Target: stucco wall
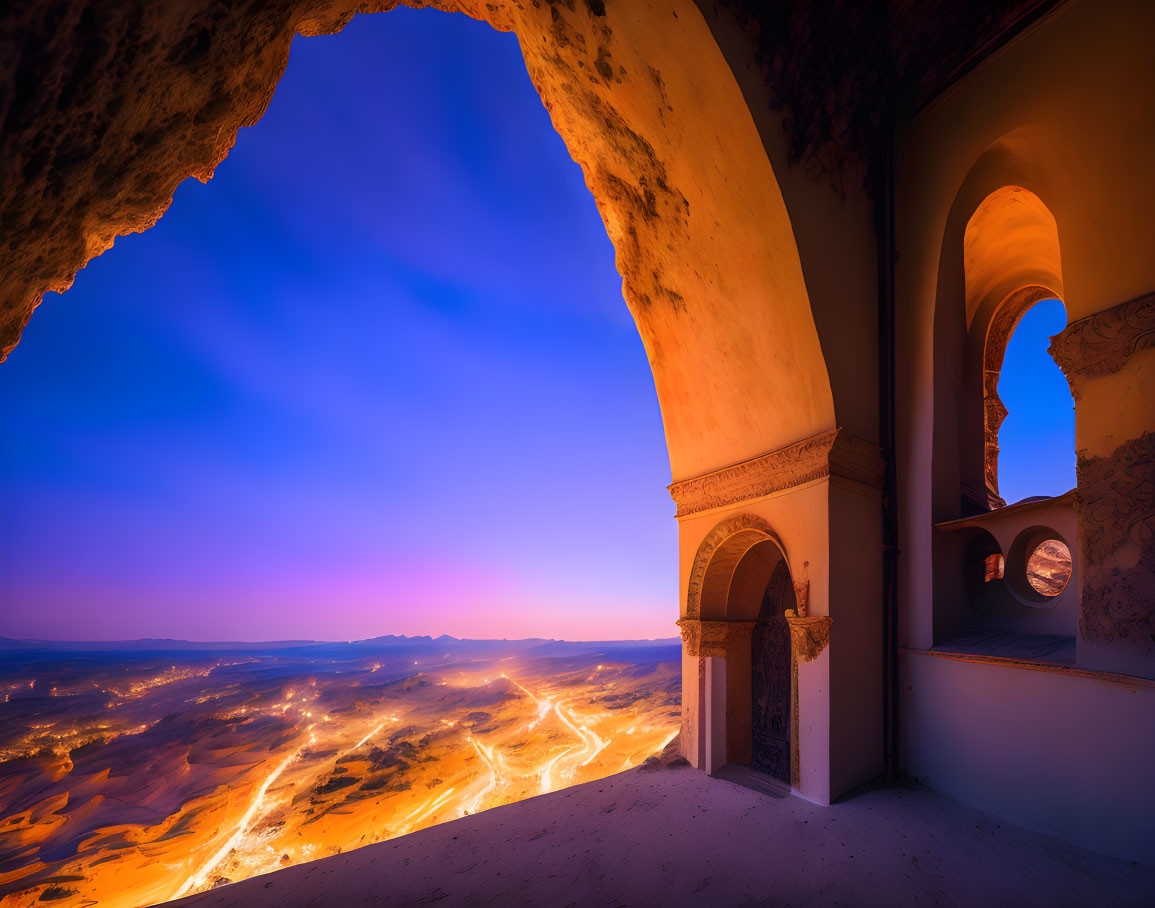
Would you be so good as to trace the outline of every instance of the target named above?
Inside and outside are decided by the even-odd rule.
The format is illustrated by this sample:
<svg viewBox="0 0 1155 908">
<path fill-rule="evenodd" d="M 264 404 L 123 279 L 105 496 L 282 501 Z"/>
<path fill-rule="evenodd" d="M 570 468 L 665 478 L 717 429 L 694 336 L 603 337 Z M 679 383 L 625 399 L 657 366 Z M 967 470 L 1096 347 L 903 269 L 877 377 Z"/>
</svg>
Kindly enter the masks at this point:
<svg viewBox="0 0 1155 908">
<path fill-rule="evenodd" d="M 785 123 L 786 115 L 774 101 L 762 69 L 755 57 L 755 46 L 750 34 L 742 30 L 734 19 L 733 10 L 708 0 L 696 1 L 743 94 L 771 164 L 789 216 L 832 391 L 837 425 L 866 440 L 878 441 L 878 385 L 876 247 L 872 206 L 863 163 L 860 171 L 832 175 L 811 161 L 791 161 L 788 149 L 789 131 Z"/>
<path fill-rule="evenodd" d="M 1141 682 L 1132 685 L 998 665 L 958 661 L 924 654 L 906 653 L 901 658 L 902 740 L 906 771 L 934 789 L 1009 821 L 1062 838 L 1077 845 L 1130 860 L 1151 863 L 1155 854 L 1155 687 Z"/>
</svg>

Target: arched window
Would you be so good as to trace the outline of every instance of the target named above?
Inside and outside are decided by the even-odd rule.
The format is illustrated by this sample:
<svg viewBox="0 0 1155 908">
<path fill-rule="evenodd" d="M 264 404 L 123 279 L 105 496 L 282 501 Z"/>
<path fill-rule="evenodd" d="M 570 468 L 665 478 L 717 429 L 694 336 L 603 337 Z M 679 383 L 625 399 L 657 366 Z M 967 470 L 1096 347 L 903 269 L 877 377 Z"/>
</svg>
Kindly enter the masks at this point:
<svg viewBox="0 0 1155 908">
<path fill-rule="evenodd" d="M 956 468 L 960 490 L 958 516 L 938 522 L 935 555 L 935 645 L 953 651 L 1060 662 L 1073 660 L 1078 614 L 1077 522 L 1074 509 L 1075 455 L 1073 399 L 1065 377 L 1049 353 L 1050 338 L 1067 327 L 1058 224 L 1041 198 L 1021 186 L 1007 185 L 989 193 L 973 211 L 963 232 L 963 298 L 954 297 L 953 316 L 966 327 L 965 333 L 944 332 L 939 377 L 945 392 L 939 400 L 957 413 L 957 433 L 947 428 L 936 452 L 942 480 Z M 951 342 L 966 347 L 961 356 Z"/>
<path fill-rule="evenodd" d="M 998 379 L 997 391 L 1007 414 L 997 431 L 999 492 L 1006 502 L 1011 503 L 1038 496 L 1058 496 L 1075 487 L 1075 425 L 1073 400 L 1065 377 L 1047 351 L 1051 337 L 1063 330 L 1067 322 L 1066 312 L 1061 300 L 1050 298 L 1034 304 L 1022 317 L 1009 340 Z"/>
<path fill-rule="evenodd" d="M 964 232 L 963 251 L 965 287 L 965 314 L 971 335 L 972 371 L 962 418 L 967 425 L 959 439 L 968 450 L 964 462 L 981 468 L 983 491 L 976 469 L 964 468 L 963 482 L 972 486 L 983 508 L 996 508 L 1024 496 L 1007 498 L 1000 486 L 1000 456 L 1003 422 L 1010 410 L 1002 398 L 1003 378 L 1009 364 L 1016 392 L 1020 374 L 1033 373 L 1035 379 L 1024 379 L 1026 386 L 1053 388 L 1055 379 L 1062 385 L 1069 410 L 1071 401 L 1062 374 L 1046 352 L 1049 342 L 1040 331 L 1059 332 L 1066 324 L 1065 310 L 1060 302 L 1063 284 L 1057 225 L 1050 211 L 1038 196 L 1019 186 L 1005 186 L 988 195 L 973 213 Z M 1029 404 L 1018 407 L 1018 420 L 1038 408 Z M 1013 338 L 1016 353 L 1010 364 L 1005 360 Z M 982 442 L 976 445 L 974 431 L 982 431 Z M 1020 362 L 1019 351 L 1025 349 L 1030 355 Z M 981 406 L 981 429 L 975 420 Z M 980 373 L 979 388 L 973 383 Z M 1025 495 L 1039 495 L 1034 489 Z M 1069 486 L 1050 494 L 1065 492 Z"/>
</svg>

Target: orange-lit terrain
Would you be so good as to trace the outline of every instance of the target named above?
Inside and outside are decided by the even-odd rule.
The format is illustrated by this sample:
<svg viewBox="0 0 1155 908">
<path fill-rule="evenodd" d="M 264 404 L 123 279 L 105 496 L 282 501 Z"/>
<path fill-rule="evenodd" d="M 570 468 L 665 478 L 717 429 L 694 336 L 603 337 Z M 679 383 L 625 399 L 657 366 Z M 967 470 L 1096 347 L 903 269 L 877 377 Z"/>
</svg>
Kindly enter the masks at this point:
<svg viewBox="0 0 1155 908">
<path fill-rule="evenodd" d="M 1070 551 L 1066 545 L 1058 540 L 1052 539 L 1044 542 L 1035 549 L 1028 561 L 1026 570 L 1028 582 L 1037 592 L 1050 596 L 1058 595 L 1065 587 L 1071 576 L 1073 568 Z"/>
<path fill-rule="evenodd" d="M 41 904 L 143 906 L 411 832 L 433 824 L 626 769 L 662 750 L 679 728 L 678 645 L 478 641 L 383 638 L 354 644 L 306 644 L 212 650 L 190 646 L 165 652 L 42 652 L 34 648 L 5 654 L 0 686 L 0 905 Z"/>
</svg>

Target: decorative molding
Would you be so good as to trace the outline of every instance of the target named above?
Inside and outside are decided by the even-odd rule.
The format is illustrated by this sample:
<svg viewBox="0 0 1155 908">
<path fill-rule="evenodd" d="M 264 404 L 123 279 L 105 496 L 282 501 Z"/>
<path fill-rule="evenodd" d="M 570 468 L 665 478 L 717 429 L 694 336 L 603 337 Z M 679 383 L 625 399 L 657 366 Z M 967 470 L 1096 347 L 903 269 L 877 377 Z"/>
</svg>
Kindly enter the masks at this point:
<svg viewBox="0 0 1155 908">
<path fill-rule="evenodd" d="M 1074 397 L 1077 401 L 1080 393 L 1075 379 L 1092 379 L 1112 374 L 1120 370 L 1137 351 L 1155 346 L 1155 291 L 1074 322 L 1053 338 L 1048 350 L 1067 376 Z"/>
<path fill-rule="evenodd" d="M 817 658 L 829 644 L 832 617 L 799 617 L 794 610 L 786 610 L 786 619 L 790 629 L 792 650 L 795 660 L 802 662 L 810 662 Z"/>
<path fill-rule="evenodd" d="M 880 448 L 839 428 L 815 436 L 747 461 L 696 477 L 671 484 L 668 489 L 677 506 L 676 516 L 680 518 L 706 510 L 730 506 L 831 476 L 839 476 L 876 489 L 882 489 L 885 465 Z"/>
<path fill-rule="evenodd" d="M 830 454 L 839 430 L 833 430 L 759 457 L 690 479 L 671 484 L 668 488 L 677 506 L 677 518 L 706 510 L 736 504 L 743 501 L 764 496 L 828 476 Z"/>
<path fill-rule="evenodd" d="M 718 657 L 725 658 L 733 647 L 743 643 L 748 643 L 756 622 L 752 621 L 703 620 L 695 618 L 682 618 L 677 623 L 680 627 L 685 655 L 693 657 Z"/>
<path fill-rule="evenodd" d="M 807 617 L 808 611 L 809 587 L 809 580 L 805 578 L 805 570 L 808 565 L 807 561 L 803 566 L 803 579 L 792 581 L 795 597 L 795 601 L 797 608 L 797 615 L 802 618 Z"/>
<path fill-rule="evenodd" d="M 1085 639 L 1096 643 L 1121 644 L 1142 649 L 1155 656 L 1155 432 L 1147 432 L 1122 444 L 1107 457 L 1078 456 L 1076 504 L 1080 553 L 1080 631 Z"/>
</svg>

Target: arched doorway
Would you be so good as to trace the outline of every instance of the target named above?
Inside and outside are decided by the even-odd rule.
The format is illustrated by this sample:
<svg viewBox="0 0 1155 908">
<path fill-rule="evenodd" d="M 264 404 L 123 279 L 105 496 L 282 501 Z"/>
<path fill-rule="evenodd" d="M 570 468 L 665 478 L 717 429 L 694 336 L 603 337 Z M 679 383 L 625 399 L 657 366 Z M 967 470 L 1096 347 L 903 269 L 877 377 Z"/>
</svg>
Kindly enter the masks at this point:
<svg viewBox="0 0 1155 908">
<path fill-rule="evenodd" d="M 751 635 L 751 767 L 789 785 L 791 781 L 791 660 L 790 637 L 784 611 L 796 607 L 794 590 L 784 558 L 775 567 L 763 597 L 757 620 Z"/>
<path fill-rule="evenodd" d="M 701 766 L 713 774 L 728 764 L 750 767 L 788 786 L 794 784 L 796 705 L 793 653 L 786 611 L 797 607 L 794 581 L 784 547 L 767 520 L 744 512 L 718 524 L 699 548 L 691 578 L 686 617 L 680 622 L 690 655 L 702 657 L 701 698 L 706 707 L 695 742 Z"/>
</svg>

